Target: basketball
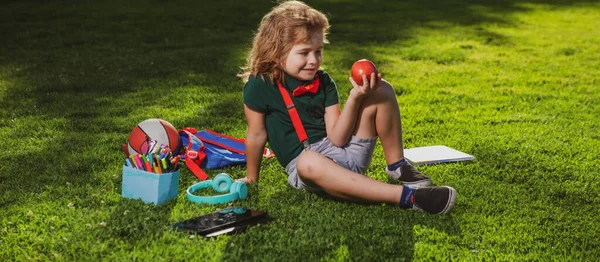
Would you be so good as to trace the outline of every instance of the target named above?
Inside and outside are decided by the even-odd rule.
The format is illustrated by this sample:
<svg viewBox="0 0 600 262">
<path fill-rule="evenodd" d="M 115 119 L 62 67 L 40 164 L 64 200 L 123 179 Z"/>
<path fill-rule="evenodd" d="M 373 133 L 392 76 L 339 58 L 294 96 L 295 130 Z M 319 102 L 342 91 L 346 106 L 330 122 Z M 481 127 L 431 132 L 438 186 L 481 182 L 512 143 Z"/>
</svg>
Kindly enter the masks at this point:
<svg viewBox="0 0 600 262">
<path fill-rule="evenodd" d="M 166 121 L 161 119 L 147 119 L 138 124 L 132 131 L 130 134 L 128 142 L 128 150 L 131 155 L 138 154 L 147 154 L 153 141 L 155 140 L 157 144 L 167 146 L 173 152 L 177 153 L 181 144 L 179 135 L 177 130 L 173 125 Z"/>
</svg>

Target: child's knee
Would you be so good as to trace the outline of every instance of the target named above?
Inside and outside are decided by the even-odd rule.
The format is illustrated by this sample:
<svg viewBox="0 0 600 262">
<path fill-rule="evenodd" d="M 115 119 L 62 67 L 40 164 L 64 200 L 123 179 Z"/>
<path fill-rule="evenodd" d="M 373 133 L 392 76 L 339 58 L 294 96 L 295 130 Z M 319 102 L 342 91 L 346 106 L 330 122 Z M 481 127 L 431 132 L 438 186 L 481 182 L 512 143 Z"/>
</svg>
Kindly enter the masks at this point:
<svg viewBox="0 0 600 262">
<path fill-rule="evenodd" d="M 396 103 L 396 95 L 392 85 L 388 82 L 382 79 L 381 83 L 376 91 L 373 96 L 369 97 L 364 104 L 364 108 L 366 109 L 370 107 L 376 108 L 380 105 L 385 104 L 391 104 L 392 102 Z M 373 113 L 378 110 L 373 109 Z"/>
<path fill-rule="evenodd" d="M 388 82 L 382 79 L 379 87 L 378 90 L 380 94 L 381 95 L 385 97 L 391 97 L 389 96 L 395 97 L 395 92 L 393 86 Z"/>
<path fill-rule="evenodd" d="M 313 151 L 304 151 L 299 157 L 296 165 L 299 176 L 305 179 L 314 180 L 320 175 L 319 168 L 323 165 L 319 163 L 322 162 L 322 157 L 320 154 Z"/>
</svg>

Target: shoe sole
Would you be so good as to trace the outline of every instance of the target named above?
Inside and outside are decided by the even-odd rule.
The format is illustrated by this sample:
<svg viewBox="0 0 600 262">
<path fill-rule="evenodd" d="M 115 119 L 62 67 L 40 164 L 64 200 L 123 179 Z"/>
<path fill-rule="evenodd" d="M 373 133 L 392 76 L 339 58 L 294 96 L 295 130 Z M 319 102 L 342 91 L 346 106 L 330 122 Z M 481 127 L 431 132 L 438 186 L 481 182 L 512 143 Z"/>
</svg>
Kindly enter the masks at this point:
<svg viewBox="0 0 600 262">
<path fill-rule="evenodd" d="M 427 180 L 423 180 L 412 182 L 402 182 L 403 185 L 413 188 L 419 188 L 431 186 L 433 185 L 432 181 L 429 179 L 425 179 Z"/>
<path fill-rule="evenodd" d="M 456 198 L 456 191 L 454 188 L 447 186 L 443 186 L 449 189 L 449 200 L 446 204 L 445 208 L 440 212 L 437 214 L 446 214 L 452 211 L 453 208 L 455 204 Z"/>
</svg>

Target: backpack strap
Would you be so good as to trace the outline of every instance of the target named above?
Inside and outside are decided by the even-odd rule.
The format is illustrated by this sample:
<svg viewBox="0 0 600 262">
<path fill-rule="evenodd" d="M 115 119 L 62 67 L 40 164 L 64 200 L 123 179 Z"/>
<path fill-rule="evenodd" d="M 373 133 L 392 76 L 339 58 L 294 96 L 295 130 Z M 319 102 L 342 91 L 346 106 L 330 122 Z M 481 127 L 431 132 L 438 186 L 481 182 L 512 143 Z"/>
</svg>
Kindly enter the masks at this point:
<svg viewBox="0 0 600 262">
<path fill-rule="evenodd" d="M 236 138 L 215 132 L 211 130 L 205 129 L 195 133 L 202 142 L 220 147 L 229 150 L 229 151 L 245 155 L 246 153 L 245 140 L 241 138 Z M 266 146 L 263 151 L 263 156 L 267 158 L 273 157 L 274 155 Z"/>
<path fill-rule="evenodd" d="M 208 175 L 199 167 L 206 158 L 205 147 L 203 143 L 195 134 L 189 131 L 196 131 L 187 129 L 189 128 L 185 128 L 178 133 L 186 135 L 189 139 L 185 154 L 185 164 L 192 173 L 196 176 L 202 181 L 208 179 Z"/>
<path fill-rule="evenodd" d="M 196 133 L 199 139 L 205 143 L 211 144 L 228 150 L 237 153 L 241 154 L 245 154 L 245 148 L 243 140 L 238 139 L 217 133 L 213 131 L 207 130 L 201 130 Z"/>
<path fill-rule="evenodd" d="M 216 132 L 208 129 L 206 129 L 202 131 L 205 131 L 207 133 L 224 138 L 226 138 L 237 141 L 241 143 L 245 143 L 245 139 L 243 138 L 237 138 L 230 136 L 219 133 Z"/>
<path fill-rule="evenodd" d="M 278 84 L 278 88 L 281 94 L 295 130 L 297 134 L 298 138 L 303 145 L 306 150 L 310 148 L 308 141 L 308 137 L 302 123 L 298 113 L 292 100 L 287 90 L 283 86 L 279 81 Z"/>
</svg>

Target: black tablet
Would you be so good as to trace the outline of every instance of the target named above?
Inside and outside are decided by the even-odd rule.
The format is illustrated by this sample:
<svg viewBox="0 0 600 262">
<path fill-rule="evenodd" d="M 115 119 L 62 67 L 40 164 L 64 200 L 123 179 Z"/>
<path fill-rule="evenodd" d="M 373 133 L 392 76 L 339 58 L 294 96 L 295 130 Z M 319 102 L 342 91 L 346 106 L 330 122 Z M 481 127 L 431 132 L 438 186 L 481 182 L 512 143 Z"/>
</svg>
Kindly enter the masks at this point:
<svg viewBox="0 0 600 262">
<path fill-rule="evenodd" d="M 261 223 L 265 223 L 270 220 L 266 212 L 236 207 L 231 207 L 193 218 L 177 222 L 170 225 L 178 230 L 201 235 L 207 237 L 212 237 L 223 234 L 231 234 L 244 231 L 247 227 Z"/>
</svg>

